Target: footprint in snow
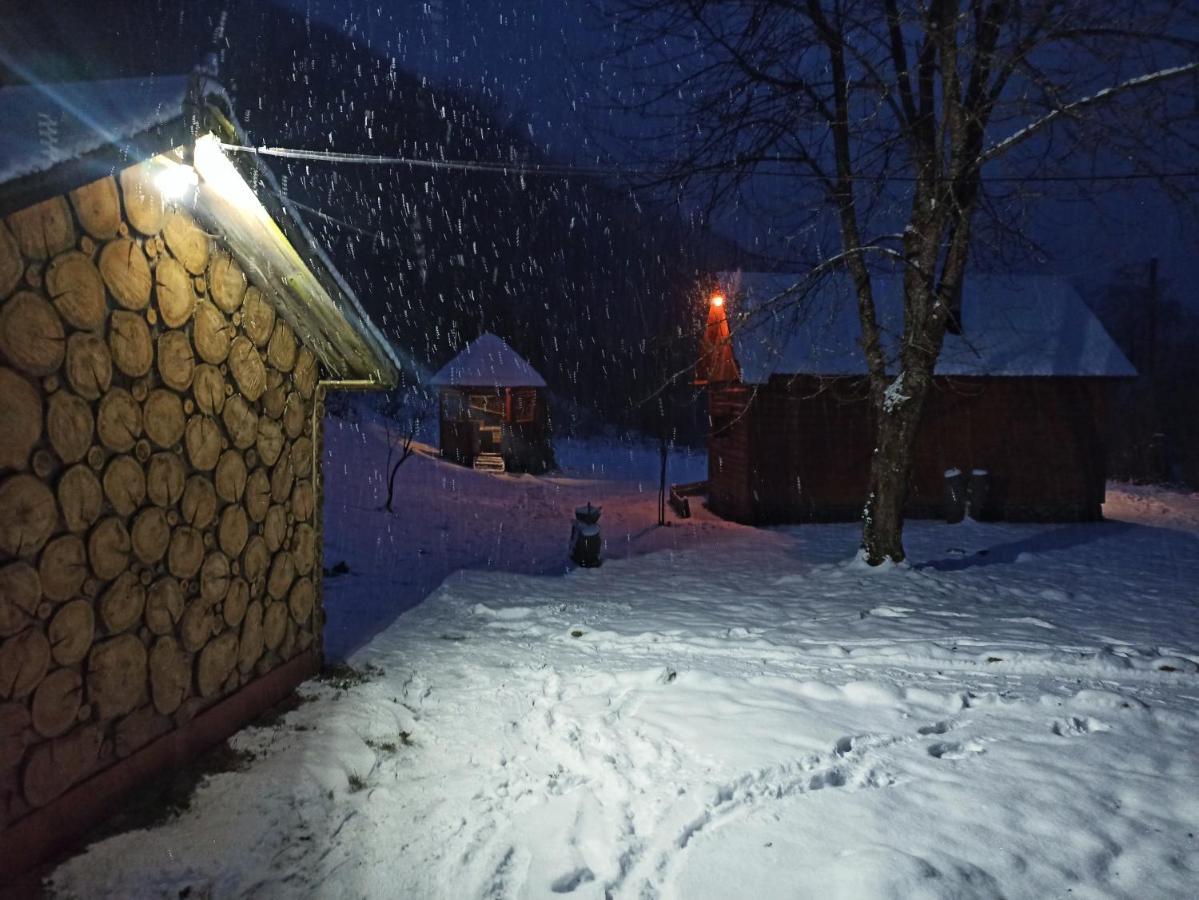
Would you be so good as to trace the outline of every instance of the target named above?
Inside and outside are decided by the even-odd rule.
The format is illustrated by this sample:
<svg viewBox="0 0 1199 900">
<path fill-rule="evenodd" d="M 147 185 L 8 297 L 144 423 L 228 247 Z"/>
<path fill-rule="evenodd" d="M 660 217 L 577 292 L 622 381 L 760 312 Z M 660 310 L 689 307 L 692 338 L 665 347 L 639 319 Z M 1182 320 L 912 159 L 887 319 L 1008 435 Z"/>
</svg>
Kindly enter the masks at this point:
<svg viewBox="0 0 1199 900">
<path fill-rule="evenodd" d="M 1102 721 L 1089 717 L 1069 717 L 1068 719 L 1054 721 L 1051 730 L 1055 735 L 1063 737 L 1074 737 L 1094 733 L 1111 731 L 1111 727 Z"/>
<path fill-rule="evenodd" d="M 982 745 L 974 741 L 964 743 L 952 742 L 942 742 L 931 745 L 928 749 L 929 755 L 937 759 L 956 760 L 967 758 L 971 754 L 980 754 L 986 751 Z"/>
<path fill-rule="evenodd" d="M 954 727 L 952 723 L 945 721 L 941 721 L 929 725 L 923 726 L 917 729 L 917 734 L 921 736 L 937 735 L 944 734 Z"/>
<path fill-rule="evenodd" d="M 588 867 L 583 867 L 558 877 L 551 885 L 551 892 L 558 894 L 565 894 L 572 893 L 582 885 L 594 881 L 596 876 Z"/>
</svg>

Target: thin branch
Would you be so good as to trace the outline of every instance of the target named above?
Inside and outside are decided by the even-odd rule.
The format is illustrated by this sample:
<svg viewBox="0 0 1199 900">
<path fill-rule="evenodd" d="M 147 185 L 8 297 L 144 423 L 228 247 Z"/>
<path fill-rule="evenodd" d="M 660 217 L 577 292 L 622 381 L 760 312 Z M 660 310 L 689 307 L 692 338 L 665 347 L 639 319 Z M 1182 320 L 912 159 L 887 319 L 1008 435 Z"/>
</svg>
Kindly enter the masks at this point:
<svg viewBox="0 0 1199 900">
<path fill-rule="evenodd" d="M 1199 61 L 1197 61 L 1132 78 L 1061 106 L 996 143 L 979 155 L 976 162 L 979 166 L 1003 154 L 1063 117 L 1083 109 L 1100 104 L 1124 92 L 1190 74 L 1199 72 Z"/>
</svg>

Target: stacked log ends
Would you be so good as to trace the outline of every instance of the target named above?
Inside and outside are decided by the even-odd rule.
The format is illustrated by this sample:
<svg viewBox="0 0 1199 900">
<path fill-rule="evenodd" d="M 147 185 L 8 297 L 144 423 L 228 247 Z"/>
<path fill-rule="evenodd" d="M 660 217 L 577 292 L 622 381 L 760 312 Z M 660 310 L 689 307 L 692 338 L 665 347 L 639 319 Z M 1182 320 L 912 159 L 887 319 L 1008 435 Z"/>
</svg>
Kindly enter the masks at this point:
<svg viewBox="0 0 1199 900">
<path fill-rule="evenodd" d="M 217 497 L 212 481 L 200 474 L 194 474 L 187 479 L 180 508 L 184 521 L 194 528 L 203 531 L 215 520 L 217 505 Z"/>
<path fill-rule="evenodd" d="M 146 592 L 136 575 L 131 572 L 125 572 L 118 577 L 101 597 L 100 608 L 101 619 L 110 635 L 126 631 L 141 620 L 144 609 Z"/>
<path fill-rule="evenodd" d="M 296 623 L 302 626 L 308 624 L 314 604 L 315 590 L 310 578 L 301 578 L 293 585 L 288 598 L 288 605 L 291 613 Z"/>
<path fill-rule="evenodd" d="M 95 631 L 95 614 L 92 604 L 84 599 L 76 599 L 62 606 L 55 614 L 49 625 L 48 636 L 54 661 L 63 666 L 73 666 L 85 657 L 93 642 Z"/>
<path fill-rule="evenodd" d="M 274 308 L 258 288 L 251 286 L 245 291 L 242 310 L 242 327 L 248 337 L 260 348 L 265 348 L 273 332 L 276 317 Z"/>
<path fill-rule="evenodd" d="M 75 242 L 75 231 L 70 209 L 64 197 L 55 197 L 12 214 L 7 218 L 7 224 L 16 240 L 21 255 L 31 261 L 45 260 L 74 246 Z"/>
<path fill-rule="evenodd" d="M 252 341 L 244 336 L 238 336 L 231 344 L 228 360 L 229 369 L 242 396 L 248 401 L 253 402 L 258 400 L 266 389 L 266 370 L 262 360 Z"/>
<path fill-rule="evenodd" d="M 129 391 L 115 386 L 101 398 L 99 406 L 96 425 L 99 438 L 104 447 L 117 452 L 127 452 L 131 450 L 142 432 L 142 409 Z"/>
<path fill-rule="evenodd" d="M 240 395 L 235 394 L 227 399 L 222 412 L 222 419 L 233 446 L 243 450 L 253 446 L 257 438 L 258 428 L 258 417 L 252 405 Z"/>
<path fill-rule="evenodd" d="M 26 469 L 32 449 L 41 438 L 43 405 L 40 392 L 30 381 L 11 369 L 0 367 L 0 469 Z"/>
<path fill-rule="evenodd" d="M 103 327 L 107 311 L 107 305 L 104 282 L 91 257 L 81 252 L 72 250 L 55 257 L 47 269 L 45 275 L 45 288 L 57 312 L 68 325 L 78 329 L 92 331 Z"/>
<path fill-rule="evenodd" d="M 277 320 L 275 327 L 268 345 L 268 359 L 272 366 L 281 372 L 286 373 L 291 372 L 296 362 L 297 352 L 297 343 L 293 332 L 288 324 L 282 320 Z"/>
<path fill-rule="evenodd" d="M 44 597 L 56 605 L 71 599 L 79 593 L 89 572 L 85 545 L 81 538 L 73 534 L 65 534 L 52 539 L 42 552 L 38 567 L 39 579 Z"/>
<path fill-rule="evenodd" d="M 55 528 L 58 516 L 57 504 L 54 495 L 42 481 L 31 475 L 19 474 L 0 481 L 0 510 L 4 510 L 4 515 L 0 517 L 0 554 L 12 558 L 28 557 L 36 553 L 43 547 Z"/>
<path fill-rule="evenodd" d="M 161 714 L 170 715 L 178 709 L 189 694 L 192 674 L 192 657 L 172 635 L 164 635 L 157 638 L 151 650 L 148 661 L 152 701 L 156 710 Z"/>
<path fill-rule="evenodd" d="M 288 605 L 283 602 L 271 602 L 266 606 L 263 618 L 263 640 L 267 649 L 272 650 L 278 649 L 283 640 L 288 622 Z"/>
<path fill-rule="evenodd" d="M 11 636 L 19 633 L 36 622 L 36 614 L 41 598 L 40 580 L 36 568 L 26 562 L 14 562 L 0 568 L 0 638 Z"/>
<path fill-rule="evenodd" d="M 215 303 L 224 313 L 233 314 L 241 307 L 247 288 L 247 280 L 244 273 L 228 252 L 219 252 L 213 255 L 208 272 L 208 285 Z"/>
<path fill-rule="evenodd" d="M 7 297 L 20 281 L 24 271 L 24 264 L 19 247 L 12 233 L 2 220 L 0 223 L 0 299 Z M 272 328 L 273 326 L 273 309 L 272 311 Z"/>
<path fill-rule="evenodd" d="M 131 541 L 122 519 L 115 517 L 109 517 L 100 521 L 93 529 L 88 538 L 88 555 L 92 570 L 99 579 L 106 581 L 115 579 L 127 569 L 131 548 Z"/>
<path fill-rule="evenodd" d="M 66 338 L 62 322 L 57 312 L 49 302 L 31 291 L 19 291 L 0 308 L 0 353 L 13 367 L 33 376 L 47 376 L 59 370 L 65 356 Z"/>
<path fill-rule="evenodd" d="M 102 481 L 105 496 L 115 511 L 122 517 L 128 517 L 141 506 L 146 496 L 146 485 L 145 476 L 142 466 L 132 455 L 118 455 L 111 458 L 104 472 Z"/>
<path fill-rule="evenodd" d="M 181 458 L 174 452 L 155 453 L 150 459 L 147 469 L 147 496 L 155 505 L 165 508 L 173 507 L 181 500 L 185 487 L 186 469 Z"/>
<path fill-rule="evenodd" d="M 191 717 L 224 695 L 320 641 L 319 544 L 312 430 L 320 392 L 316 358 L 238 263 L 233 247 L 203 231 L 186 211 L 165 204 L 154 182 L 165 161 L 155 159 L 0 219 L 0 828 Z"/>
<path fill-rule="evenodd" d="M 223 605 L 223 614 L 226 625 L 235 628 L 239 626 L 243 620 L 250 601 L 250 588 L 248 582 L 243 577 L 235 577 L 230 583 Z"/>
<path fill-rule="evenodd" d="M 185 430 L 185 441 L 188 457 L 193 468 L 207 472 L 215 467 L 222 449 L 222 432 L 215 419 L 202 415 L 195 415 L 188 420 Z"/>
<path fill-rule="evenodd" d="M 61 668 L 52 672 L 42 680 L 33 696 L 31 712 L 31 721 L 36 731 L 45 738 L 52 738 L 64 734 L 75 723 L 83 692 L 83 682 L 79 673 L 73 669 Z"/>
<path fill-rule="evenodd" d="M 96 643 L 88 656 L 87 668 L 88 700 L 96 717 L 102 720 L 128 713 L 136 707 L 147 690 L 147 655 L 144 645 L 135 635 L 125 634 Z"/>
<path fill-rule="evenodd" d="M 263 607 L 261 601 L 255 600 L 248 605 L 242 624 L 239 651 L 238 667 L 243 674 L 251 672 L 261 656 L 264 648 L 263 633 Z"/>
<path fill-rule="evenodd" d="M 189 214 L 182 210 L 175 208 L 167 213 L 163 227 L 163 236 L 167 246 L 173 256 L 193 275 L 203 275 L 207 265 L 209 256 L 209 240 L 207 234 L 199 228 Z"/>
<path fill-rule="evenodd" d="M 195 307 L 195 294 L 186 269 L 175 259 L 168 257 L 159 261 L 154 271 L 154 287 L 158 312 L 163 324 L 169 328 L 180 328 L 190 320 Z"/>
<path fill-rule="evenodd" d="M 109 346 L 114 366 L 122 373 L 137 378 L 148 374 L 153 360 L 153 342 L 145 318 L 133 312 L 123 311 L 115 311 L 109 317 Z"/>
<path fill-rule="evenodd" d="M 157 344 L 158 356 L 157 362 L 159 375 L 166 386 L 180 393 L 185 392 L 192 384 L 196 366 L 192 346 L 185 333 L 178 331 L 166 331 L 159 336 Z"/>
<path fill-rule="evenodd" d="M 148 395 L 143 405 L 143 418 L 146 435 L 156 445 L 161 448 L 170 448 L 179 444 L 183 437 L 186 423 L 182 401 L 179 396 L 171 391 L 162 389 L 153 389 Z"/>
<path fill-rule="evenodd" d="M 68 383 L 75 392 L 89 401 L 98 399 L 109 390 L 112 382 L 112 360 L 105 341 L 99 335 L 76 331 L 67 338 L 65 371 Z"/>
<path fill-rule="evenodd" d="M 294 374 L 294 379 L 297 389 L 303 398 L 307 401 L 313 398 L 319 377 L 317 362 L 315 355 L 309 348 L 305 347 L 299 351 Z"/>
<path fill-rule="evenodd" d="M 51 446 L 63 463 L 72 464 L 83 460 L 92 444 L 95 426 L 91 408 L 87 401 L 67 390 L 60 390 L 50 396 L 46 419 L 47 436 Z"/>
<path fill-rule="evenodd" d="M 58 483 L 57 498 L 66 528 L 70 531 L 77 533 L 87 531 L 100 516 L 103 505 L 103 496 L 100 482 L 87 466 L 81 464 L 70 468 L 63 474 Z"/>
<path fill-rule="evenodd" d="M 194 329 L 193 334 L 197 352 L 201 359 L 212 365 L 219 365 L 226 361 L 232 341 L 231 334 L 232 328 L 218 308 L 212 302 L 200 301 L 195 306 L 193 316 Z"/>
<path fill-rule="evenodd" d="M 112 296 L 120 306 L 127 310 L 134 311 L 142 310 L 148 305 L 153 282 L 148 261 L 142 249 L 135 241 L 128 239 L 119 239 L 106 244 L 100 253 L 99 262 L 100 273 Z"/>
<path fill-rule="evenodd" d="M 196 366 L 192 390 L 198 410 L 206 415 L 217 416 L 222 412 L 226 397 L 226 383 L 219 369 L 215 366 L 203 363 Z"/>
<path fill-rule="evenodd" d="M 248 584 L 252 596 L 257 597 L 264 593 L 271 557 L 271 553 L 263 537 L 255 535 L 249 538 L 242 554 L 242 573 Z"/>
<path fill-rule="evenodd" d="M 227 631 L 207 643 L 201 651 L 197 665 L 196 677 L 200 696 L 206 698 L 212 697 L 218 694 L 237 664 L 238 659 L 239 641 L 238 636 L 235 632 Z"/>
<path fill-rule="evenodd" d="M 130 226 L 143 235 L 152 236 L 158 234 L 162 229 L 166 211 L 162 196 L 155 183 L 155 176 L 158 169 L 158 161 L 150 160 L 139 165 L 123 170 L 120 174 L 119 179 L 124 206 L 125 216 Z"/>
<path fill-rule="evenodd" d="M 236 504 L 240 502 L 245 490 L 248 476 L 246 464 L 243 455 L 235 449 L 225 450 L 219 458 L 214 475 L 215 490 L 220 499 L 229 504 Z"/>
<path fill-rule="evenodd" d="M 184 608 L 184 595 L 178 579 L 165 575 L 152 584 L 147 593 L 146 610 L 145 618 L 148 629 L 155 635 L 171 635 L 183 614 Z"/>
<path fill-rule="evenodd" d="M 271 503 L 271 492 L 269 476 L 264 468 L 260 467 L 253 470 L 248 477 L 244 495 L 246 509 L 252 521 L 256 523 L 262 523 L 266 517 Z"/>
<path fill-rule="evenodd" d="M 71 191 L 69 197 L 80 224 L 91 237 L 100 240 L 107 240 L 117 236 L 121 222 L 121 205 L 116 182 L 113 177 L 107 176 Z"/>
</svg>

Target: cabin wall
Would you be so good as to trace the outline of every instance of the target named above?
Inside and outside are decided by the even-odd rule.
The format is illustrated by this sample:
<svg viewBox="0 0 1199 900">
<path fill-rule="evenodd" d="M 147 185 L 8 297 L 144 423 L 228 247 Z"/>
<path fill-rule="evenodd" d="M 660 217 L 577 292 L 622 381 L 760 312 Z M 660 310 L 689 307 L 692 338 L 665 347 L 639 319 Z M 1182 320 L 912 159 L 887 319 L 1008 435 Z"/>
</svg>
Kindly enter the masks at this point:
<svg viewBox="0 0 1199 900">
<path fill-rule="evenodd" d="M 944 471 L 952 467 L 988 469 L 991 489 L 981 517 L 1014 521 L 1086 521 L 1100 518 L 1105 486 L 1103 426 L 1109 385 L 1094 379 L 1003 378 L 977 379 L 936 379 L 917 448 L 907 515 L 914 517 L 941 517 L 944 513 Z M 709 389 L 712 409 L 738 395 L 744 427 L 722 438 L 710 438 L 710 506 L 720 515 L 744 522 L 851 521 L 860 516 L 867 492 L 869 463 L 873 444 L 872 414 L 860 379 L 779 378 L 762 387 L 725 386 Z"/>
<path fill-rule="evenodd" d="M 542 473 L 554 467 L 554 457 L 550 435 L 548 407 L 544 390 L 536 388 L 536 400 L 533 420 L 528 422 L 511 421 L 507 409 L 501 419 L 502 426 L 501 453 L 508 471 Z M 480 448 L 474 421 L 453 418 L 454 397 L 459 396 L 463 405 L 470 394 L 494 393 L 495 388 L 442 388 L 439 399 L 439 436 L 441 456 L 462 465 L 472 466 Z"/>
<path fill-rule="evenodd" d="M 709 411 L 708 479 L 709 487 L 708 507 L 715 513 L 730 520 L 747 523 L 755 521 L 755 512 L 749 474 L 752 448 L 750 438 L 749 406 L 753 396 L 749 387 L 737 384 L 721 384 L 708 387 Z"/>
<path fill-rule="evenodd" d="M 87 825 L 97 803 L 224 737 L 315 669 L 320 647 L 319 424 L 323 407 L 317 360 L 243 274 L 222 239 L 206 235 L 184 210 L 166 206 L 138 166 L 10 215 L 0 226 L 0 843 L 16 850 L 0 868 L 34 862 L 30 855 Z"/>
</svg>

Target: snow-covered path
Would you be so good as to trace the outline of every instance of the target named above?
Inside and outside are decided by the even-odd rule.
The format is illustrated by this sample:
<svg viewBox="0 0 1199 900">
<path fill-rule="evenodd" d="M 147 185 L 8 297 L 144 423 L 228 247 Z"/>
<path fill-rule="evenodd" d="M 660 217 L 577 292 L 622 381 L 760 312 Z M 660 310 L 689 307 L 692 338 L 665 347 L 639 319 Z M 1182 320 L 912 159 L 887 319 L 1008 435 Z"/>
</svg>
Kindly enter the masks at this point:
<svg viewBox="0 0 1199 900">
<path fill-rule="evenodd" d="M 665 549 L 610 561 L 601 569 L 542 575 L 480 570 L 452 573 L 432 596 L 382 631 L 352 658 L 382 671 L 348 691 L 315 682 L 301 689 L 309 701 L 272 726 L 244 731 L 233 743 L 258 757 L 246 771 L 212 777 L 198 792 L 190 810 L 164 827 L 113 837 L 56 870 L 53 886 L 67 896 L 190 896 L 709 898 L 740 897 L 1189 897 L 1199 879 L 1199 539 L 1185 528 L 1188 499 L 1159 494 L 1152 501 L 1179 512 L 1161 529 L 1134 492 L 1116 491 L 1111 506 L 1141 509 L 1139 521 L 1070 526 L 912 524 L 907 534 L 912 568 L 876 573 L 849 559 L 856 538 L 853 525 L 751 531 L 704 520 L 674 533 Z"/>
</svg>

